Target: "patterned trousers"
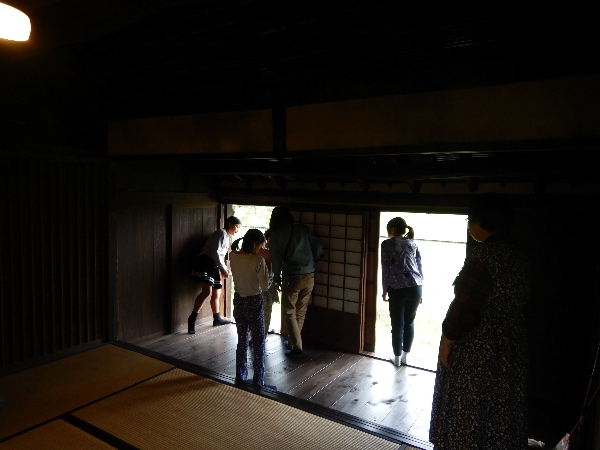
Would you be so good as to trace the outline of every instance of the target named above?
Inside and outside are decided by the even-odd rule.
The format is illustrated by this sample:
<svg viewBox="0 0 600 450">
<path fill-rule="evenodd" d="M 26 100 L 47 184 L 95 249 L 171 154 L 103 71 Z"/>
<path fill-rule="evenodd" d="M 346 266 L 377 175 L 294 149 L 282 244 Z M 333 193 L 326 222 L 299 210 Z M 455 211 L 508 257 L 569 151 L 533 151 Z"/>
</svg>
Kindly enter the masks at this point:
<svg viewBox="0 0 600 450">
<path fill-rule="evenodd" d="M 248 373 L 247 353 L 249 344 L 249 331 L 252 335 L 253 345 L 253 367 L 254 371 L 253 382 L 260 385 L 264 385 L 265 331 L 263 307 L 263 298 L 261 294 L 247 297 L 241 297 L 235 292 L 233 303 L 234 303 L 234 318 L 236 322 L 238 341 L 236 352 L 236 379 L 245 381 L 247 377 Z"/>
</svg>

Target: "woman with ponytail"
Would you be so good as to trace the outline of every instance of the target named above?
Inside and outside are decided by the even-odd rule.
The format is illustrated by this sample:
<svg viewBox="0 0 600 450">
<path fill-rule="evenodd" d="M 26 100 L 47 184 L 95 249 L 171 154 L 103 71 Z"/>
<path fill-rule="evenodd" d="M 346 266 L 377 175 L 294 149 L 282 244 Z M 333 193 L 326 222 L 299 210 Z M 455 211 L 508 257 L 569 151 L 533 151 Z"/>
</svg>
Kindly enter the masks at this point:
<svg viewBox="0 0 600 450">
<path fill-rule="evenodd" d="M 249 229 L 243 238 L 241 249 L 238 250 L 239 240 L 235 241 L 232 246 L 233 251 L 230 255 L 230 261 L 235 286 L 234 303 L 234 316 L 236 323 L 238 338 L 236 353 L 236 381 L 247 381 L 248 371 L 247 355 L 249 343 L 249 334 L 252 334 L 253 346 L 253 383 L 275 389 L 277 387 L 264 384 L 265 338 L 264 312 L 263 311 L 264 295 L 271 283 L 272 275 L 264 258 L 259 254 L 265 244 L 265 237 L 259 229 Z"/>
<path fill-rule="evenodd" d="M 394 353 L 393 364 L 398 366 L 407 364 L 407 355 L 410 351 L 414 337 L 414 322 L 418 306 L 422 301 L 422 292 L 423 274 L 420 254 L 417 246 L 414 241 L 414 230 L 400 217 L 395 217 L 388 222 L 387 229 L 389 239 L 382 241 L 381 249 L 383 301 L 388 302 L 391 321 L 392 346 Z"/>
</svg>

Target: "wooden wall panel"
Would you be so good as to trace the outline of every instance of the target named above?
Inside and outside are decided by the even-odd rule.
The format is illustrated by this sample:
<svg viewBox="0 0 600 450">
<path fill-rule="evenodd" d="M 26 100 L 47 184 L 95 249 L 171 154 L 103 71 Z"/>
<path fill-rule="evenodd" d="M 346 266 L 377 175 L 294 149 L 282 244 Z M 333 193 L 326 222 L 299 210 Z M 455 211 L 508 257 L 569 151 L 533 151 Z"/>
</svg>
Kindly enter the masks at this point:
<svg viewBox="0 0 600 450">
<path fill-rule="evenodd" d="M 366 245 L 367 250 L 364 262 L 366 283 L 365 281 L 364 298 L 363 333 L 362 350 L 366 352 L 375 352 L 377 308 L 377 284 L 379 283 L 378 274 L 378 269 L 380 266 L 379 245 L 380 211 L 370 211 L 368 214 L 366 230 Z"/>
<path fill-rule="evenodd" d="M 600 75 L 592 75 L 445 91 L 416 93 L 294 106 L 286 109 L 286 150 L 291 151 L 386 147 L 477 142 L 489 142 L 596 137 L 600 135 Z"/>
<path fill-rule="evenodd" d="M 42 358 L 99 340 L 107 340 L 108 314 L 106 283 L 107 278 L 106 197 L 106 179 L 104 166 L 96 162 L 43 161 L 32 159 L 6 157 L 0 161 L 0 189 L 2 201 L 0 213 L 0 273 L 1 351 L 0 363 L 2 369 Z"/>
<path fill-rule="evenodd" d="M 192 264 L 197 254 L 199 254 L 207 237 L 219 228 L 219 222 L 218 207 L 216 205 L 203 207 L 193 206 L 173 206 L 172 220 L 172 332 L 187 330 L 187 318 L 191 311 L 194 301 L 200 290 L 200 285 L 189 276 Z M 200 317 L 210 317 L 212 313 L 208 300 L 200 311 Z"/>
<path fill-rule="evenodd" d="M 302 333 L 303 341 L 315 345 L 322 346 L 326 348 L 333 349 L 355 353 L 359 351 L 361 334 L 360 333 L 360 315 L 346 312 L 309 305 Z"/>
<path fill-rule="evenodd" d="M 253 110 L 174 116 L 152 117 L 109 122 L 108 128 L 108 151 L 110 155 L 187 154 L 229 153 L 236 152 L 272 152 L 273 148 L 271 110 Z"/>
<path fill-rule="evenodd" d="M 168 286 L 169 282 L 166 267 L 166 239 L 167 205 L 145 205 L 120 207 L 117 214 L 118 279 L 117 288 L 117 339 L 129 341 L 154 334 L 168 332 L 170 326 Z"/>
</svg>

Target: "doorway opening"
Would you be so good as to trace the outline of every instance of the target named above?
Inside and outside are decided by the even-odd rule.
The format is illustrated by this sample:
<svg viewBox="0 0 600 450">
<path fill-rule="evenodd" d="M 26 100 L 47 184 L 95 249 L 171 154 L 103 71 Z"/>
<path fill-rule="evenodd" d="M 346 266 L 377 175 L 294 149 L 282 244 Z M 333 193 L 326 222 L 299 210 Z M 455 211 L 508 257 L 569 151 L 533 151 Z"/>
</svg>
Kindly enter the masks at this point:
<svg viewBox="0 0 600 450">
<path fill-rule="evenodd" d="M 465 221 L 466 215 L 395 212 L 381 212 L 380 217 L 379 243 L 388 238 L 386 226 L 391 218 L 401 216 L 414 230 L 415 240 L 421 255 L 424 276 L 422 302 L 417 311 L 415 322 L 415 334 L 412 348 L 407 361 L 409 365 L 429 370 L 436 371 L 439 344 L 441 336 L 441 325 L 453 296 L 453 281 L 463 265 L 466 254 L 467 226 Z M 375 356 L 386 359 L 393 356 L 391 337 L 391 325 L 388 306 L 382 299 L 381 268 L 379 259 L 378 269 L 376 334 L 375 339 Z"/>
<path fill-rule="evenodd" d="M 242 224 L 234 239 L 242 238 L 249 229 L 259 229 L 264 233 L 268 228 L 271 215 L 274 206 L 239 205 L 232 205 L 233 215 L 241 220 Z M 281 329 L 281 303 L 273 303 L 269 329 L 276 333 L 280 333 Z M 235 290 L 235 280 L 232 281 L 232 294 Z"/>
</svg>

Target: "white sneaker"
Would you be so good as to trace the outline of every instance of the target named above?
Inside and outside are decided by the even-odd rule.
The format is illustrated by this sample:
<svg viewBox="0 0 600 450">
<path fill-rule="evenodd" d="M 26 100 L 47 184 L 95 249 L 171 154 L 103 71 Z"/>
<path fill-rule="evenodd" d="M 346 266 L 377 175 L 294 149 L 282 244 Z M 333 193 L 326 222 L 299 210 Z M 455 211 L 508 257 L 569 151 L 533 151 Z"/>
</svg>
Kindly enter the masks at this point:
<svg viewBox="0 0 600 450">
<path fill-rule="evenodd" d="M 401 366 L 401 356 L 395 355 L 397 356 L 390 357 L 390 361 L 396 366 L 398 367 Z"/>
<path fill-rule="evenodd" d="M 401 365 L 407 365 L 407 352 L 402 351 L 402 356 L 400 360 Z"/>
</svg>

